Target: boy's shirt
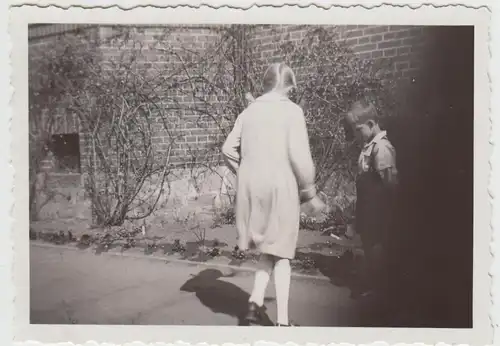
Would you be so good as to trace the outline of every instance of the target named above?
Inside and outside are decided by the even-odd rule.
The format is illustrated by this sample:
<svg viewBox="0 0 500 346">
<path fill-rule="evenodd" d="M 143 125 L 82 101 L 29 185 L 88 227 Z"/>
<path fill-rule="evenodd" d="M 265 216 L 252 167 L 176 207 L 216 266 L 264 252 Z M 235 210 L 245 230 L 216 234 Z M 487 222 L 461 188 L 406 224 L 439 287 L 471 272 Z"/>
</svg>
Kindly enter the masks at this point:
<svg viewBox="0 0 500 346">
<path fill-rule="evenodd" d="M 397 172 L 396 165 L 396 154 L 395 149 L 387 138 L 387 131 L 382 131 L 374 137 L 369 143 L 365 144 L 359 157 L 358 164 L 359 173 L 362 174 L 373 170 L 380 172 L 386 169 L 391 168 L 395 174 Z"/>
<path fill-rule="evenodd" d="M 359 233 L 369 234 L 369 240 L 364 240 L 369 243 L 377 242 L 381 239 L 385 239 L 385 232 L 391 220 L 392 209 L 396 200 L 394 194 L 389 192 L 396 191 L 388 188 L 395 185 L 388 185 L 384 177 L 387 169 L 391 170 L 392 174 L 397 176 L 396 163 L 396 154 L 395 149 L 387 138 L 386 132 L 379 132 L 369 143 L 365 144 L 359 157 L 359 172 L 356 183 L 357 196 L 356 207 L 356 227 Z"/>
</svg>

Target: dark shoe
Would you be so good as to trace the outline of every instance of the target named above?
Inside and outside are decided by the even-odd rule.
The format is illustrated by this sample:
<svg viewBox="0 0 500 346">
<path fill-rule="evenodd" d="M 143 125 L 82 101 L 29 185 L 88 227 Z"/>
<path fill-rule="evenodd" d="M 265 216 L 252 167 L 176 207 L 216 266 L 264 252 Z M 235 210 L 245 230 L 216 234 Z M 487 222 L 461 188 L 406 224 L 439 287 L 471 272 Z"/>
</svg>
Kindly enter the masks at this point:
<svg viewBox="0 0 500 346">
<path fill-rule="evenodd" d="M 245 321 L 249 324 L 261 324 L 263 319 L 263 313 L 264 307 L 260 307 L 255 303 L 250 301 L 247 314 L 245 318 Z"/>
<path fill-rule="evenodd" d="M 289 324 L 284 324 L 276 323 L 275 326 L 278 327 L 298 327 L 299 325 L 290 322 Z"/>
<path fill-rule="evenodd" d="M 369 297 L 373 296 L 375 293 L 376 292 L 372 289 L 366 288 L 364 289 L 355 289 L 351 290 L 351 294 L 350 297 L 355 300 Z"/>
</svg>

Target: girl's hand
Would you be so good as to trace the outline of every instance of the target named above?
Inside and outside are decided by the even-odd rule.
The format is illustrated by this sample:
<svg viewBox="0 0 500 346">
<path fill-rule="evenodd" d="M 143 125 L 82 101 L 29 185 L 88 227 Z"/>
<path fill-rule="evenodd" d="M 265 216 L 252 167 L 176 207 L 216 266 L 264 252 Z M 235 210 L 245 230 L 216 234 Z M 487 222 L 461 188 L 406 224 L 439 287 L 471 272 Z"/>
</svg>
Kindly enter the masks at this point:
<svg viewBox="0 0 500 346">
<path fill-rule="evenodd" d="M 302 209 L 305 214 L 312 217 L 316 217 L 326 210 L 327 206 L 317 195 L 310 200 L 302 204 Z"/>
</svg>

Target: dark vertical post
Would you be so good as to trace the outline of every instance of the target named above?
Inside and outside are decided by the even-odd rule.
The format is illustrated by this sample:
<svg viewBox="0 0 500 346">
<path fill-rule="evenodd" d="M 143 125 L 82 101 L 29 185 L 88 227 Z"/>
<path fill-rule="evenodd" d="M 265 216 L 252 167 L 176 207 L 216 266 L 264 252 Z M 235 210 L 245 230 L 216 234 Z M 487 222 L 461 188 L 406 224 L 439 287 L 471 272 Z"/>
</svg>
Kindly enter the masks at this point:
<svg viewBox="0 0 500 346">
<path fill-rule="evenodd" d="M 396 132 L 398 139 L 396 145 L 401 174 L 401 209 L 397 212 L 401 217 L 392 237 L 396 245 L 399 275 L 406 277 L 396 291 L 400 303 L 414 301 L 414 306 L 420 310 L 419 324 L 428 327 L 472 328 L 473 214 L 473 173 L 474 27 L 444 27 L 446 26 L 426 28 L 430 45 L 426 48 L 423 58 L 423 68 L 408 96 L 413 99 L 411 112 L 413 116 L 403 117 L 391 131 Z"/>
</svg>

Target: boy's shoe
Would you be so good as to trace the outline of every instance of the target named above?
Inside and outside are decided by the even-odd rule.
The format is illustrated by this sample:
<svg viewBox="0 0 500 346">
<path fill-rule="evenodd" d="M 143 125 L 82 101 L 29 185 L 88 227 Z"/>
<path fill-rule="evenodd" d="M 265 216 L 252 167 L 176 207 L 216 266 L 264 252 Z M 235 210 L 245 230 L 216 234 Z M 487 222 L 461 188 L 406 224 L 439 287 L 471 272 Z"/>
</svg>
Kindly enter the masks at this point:
<svg viewBox="0 0 500 346">
<path fill-rule="evenodd" d="M 356 248 L 361 247 L 361 241 L 359 237 L 360 236 L 354 235 L 356 236 L 351 237 L 344 235 L 337 235 L 332 233 L 330 236 L 332 238 L 331 243 L 352 249 Z"/>
<path fill-rule="evenodd" d="M 263 312 L 265 308 L 263 306 L 259 307 L 256 303 L 252 302 L 250 302 L 248 307 L 248 311 L 246 316 L 245 317 L 245 321 L 250 324 L 261 324 L 263 320 Z"/>
<path fill-rule="evenodd" d="M 350 294 L 351 299 L 357 299 L 366 298 L 372 296 L 376 293 L 375 290 L 367 288 L 363 289 L 355 289 L 351 290 L 351 296 Z"/>
</svg>

